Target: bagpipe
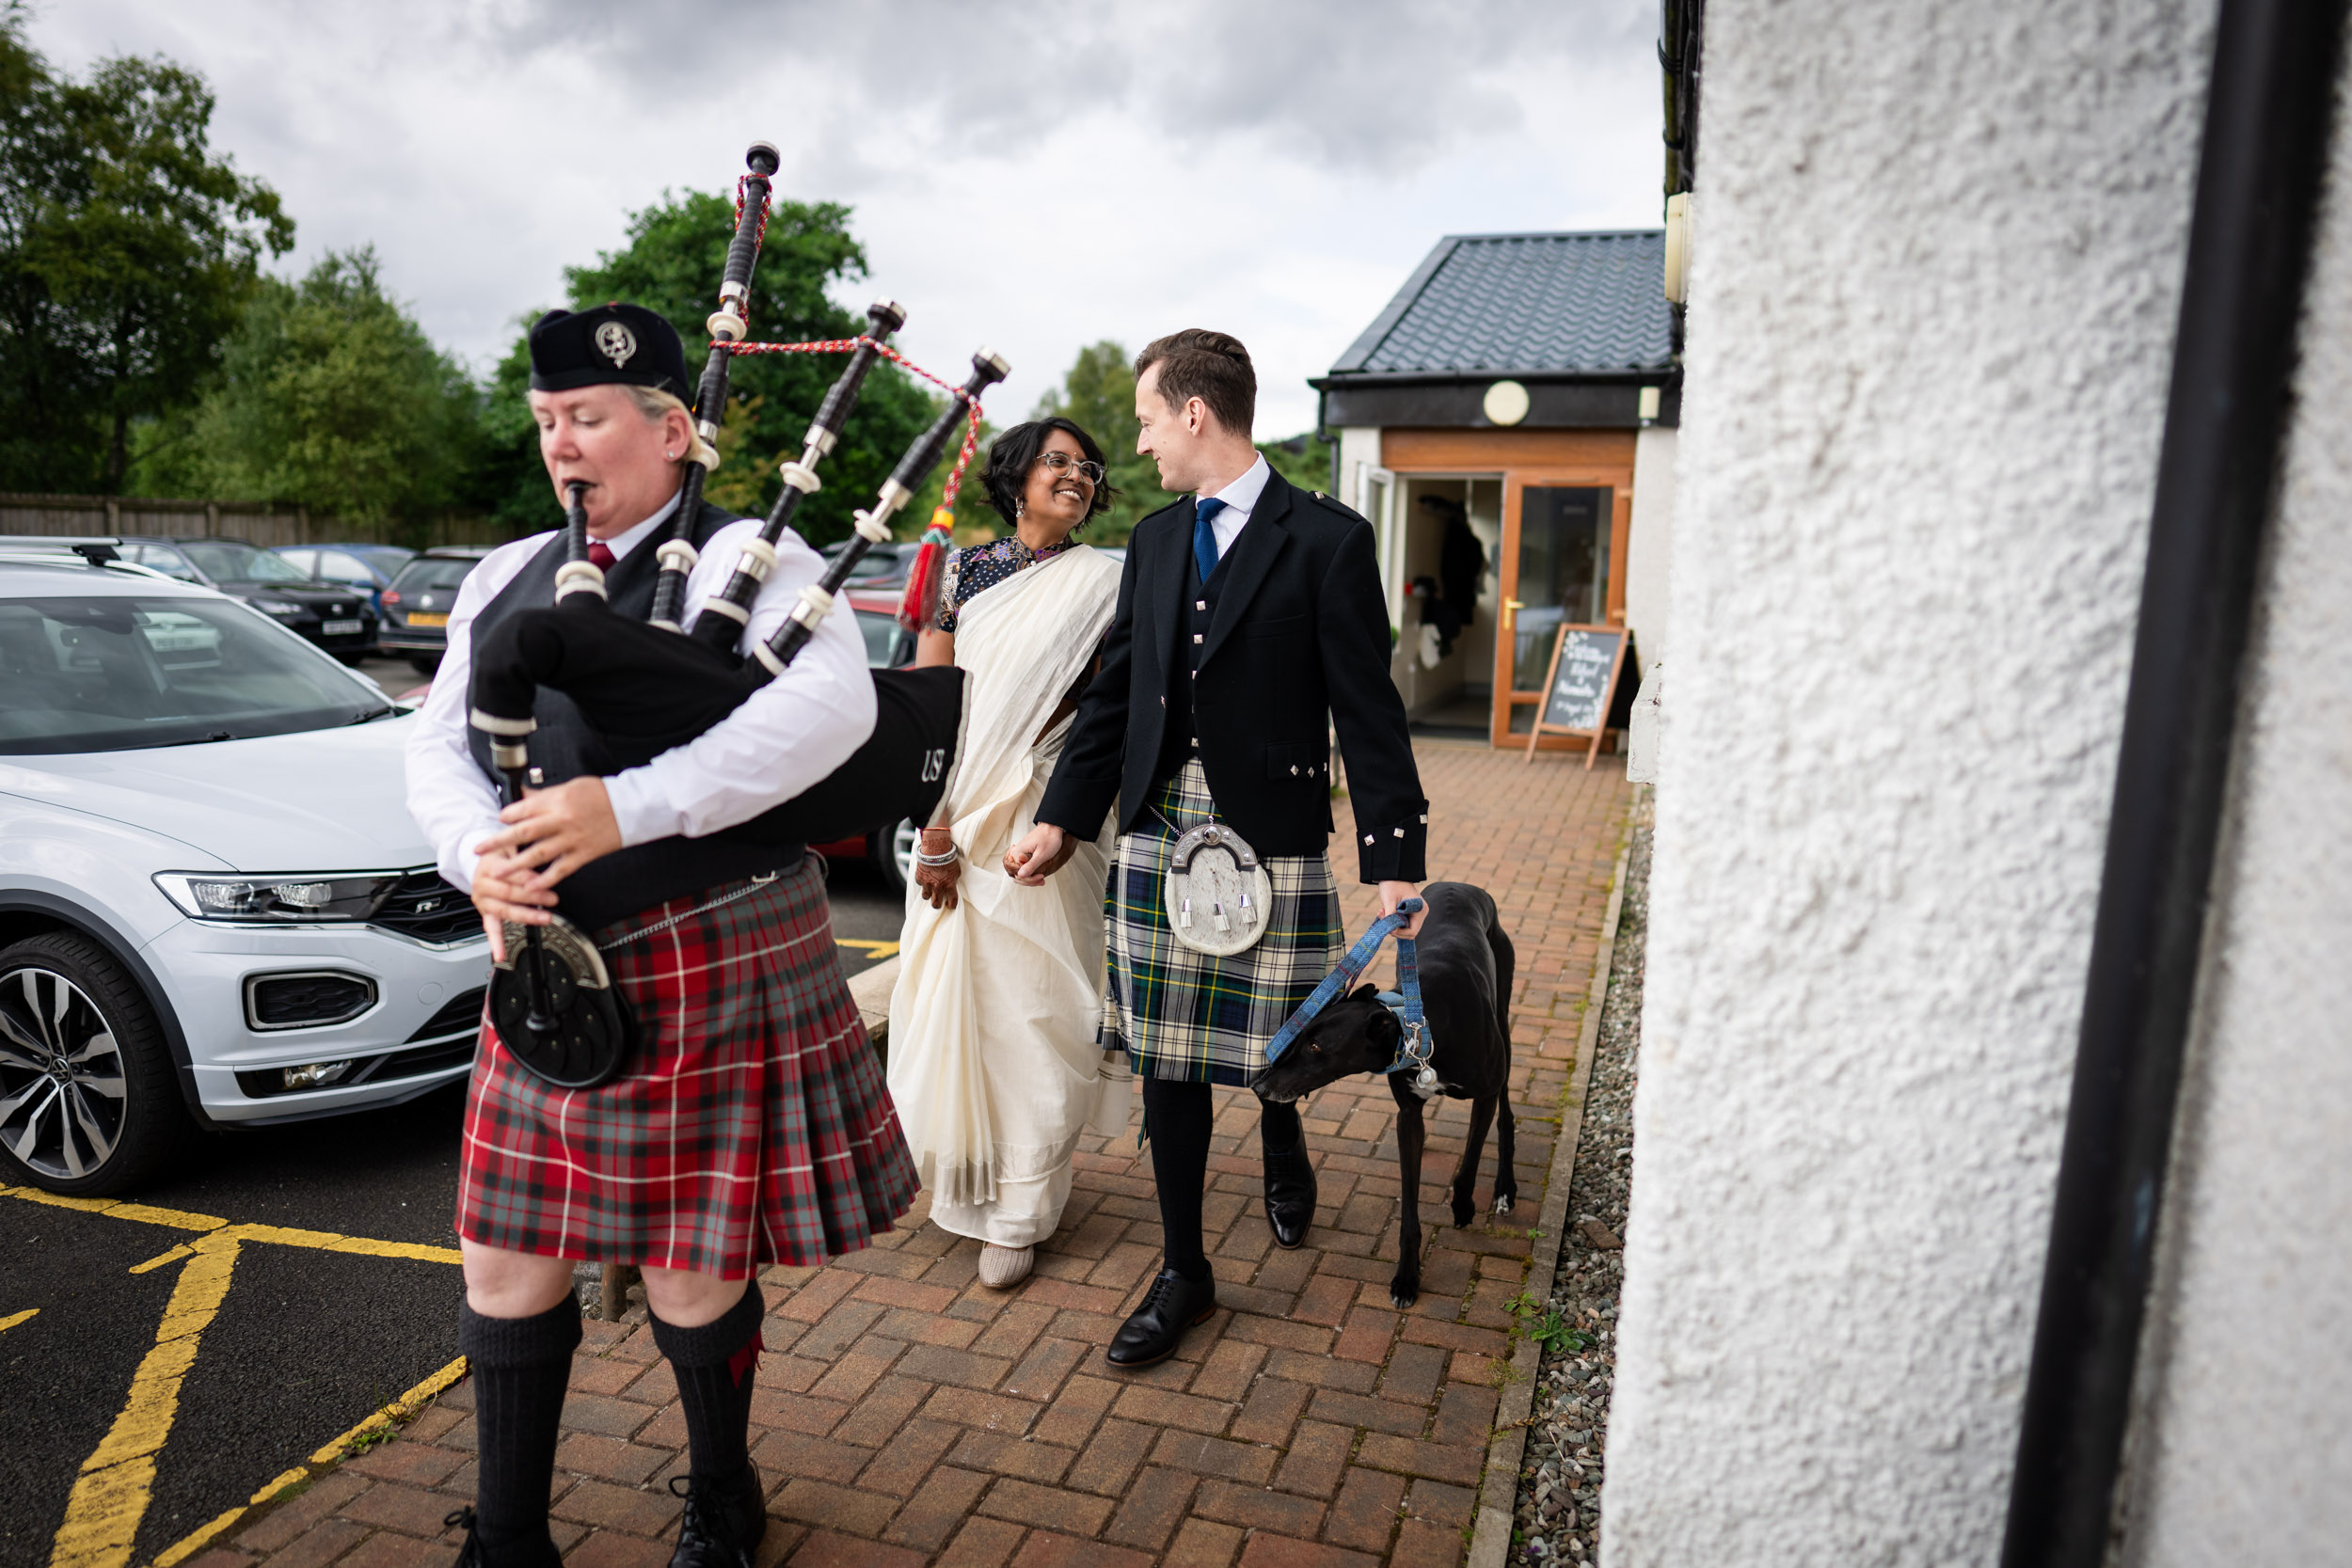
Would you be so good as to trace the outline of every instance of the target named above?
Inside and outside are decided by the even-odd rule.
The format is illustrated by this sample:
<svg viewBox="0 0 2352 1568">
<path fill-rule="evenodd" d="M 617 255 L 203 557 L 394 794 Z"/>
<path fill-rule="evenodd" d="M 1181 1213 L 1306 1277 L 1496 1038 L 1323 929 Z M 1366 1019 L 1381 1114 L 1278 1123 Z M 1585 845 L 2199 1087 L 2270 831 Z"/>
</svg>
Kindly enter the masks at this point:
<svg viewBox="0 0 2352 1568">
<path fill-rule="evenodd" d="M 485 736 L 505 804 L 537 784 L 527 752 L 539 692 L 553 689 L 572 700 L 614 770 L 641 765 L 709 731 L 789 665 L 834 607 L 845 581 L 927 481 L 961 426 L 963 445 L 912 574 L 900 621 L 917 630 L 935 593 L 954 497 L 977 443 L 980 392 L 1008 374 L 1007 361 L 983 348 L 961 386 L 948 386 L 887 347 L 906 312 L 893 301 L 868 308 L 868 331 L 854 339 L 804 344 L 749 343 L 747 304 L 780 156 L 764 142 L 749 150 L 737 214 L 694 411 L 702 452 L 714 451 L 736 353 L 848 351 L 850 358 L 813 416 L 800 457 L 781 465 L 784 486 L 755 537 L 745 543 L 723 590 L 681 626 L 688 579 L 699 558 L 691 537 L 707 471 L 704 458 L 687 462 L 679 502 L 654 548 L 660 565 L 651 615 L 641 623 L 610 607 L 601 570 L 590 561 L 583 483 L 568 486 L 564 562 L 556 571 L 554 605 L 509 614 L 479 636 L 471 654 L 470 723 Z M 728 832 L 739 839 L 773 846 L 830 842 L 933 813 L 955 766 L 963 718 L 964 673 L 953 666 L 872 671 L 878 706 L 873 735 L 829 779 Z M 886 356 L 948 390 L 947 406 L 905 452 L 818 582 L 803 589 L 782 629 L 744 656 L 737 651 L 759 592 L 777 563 L 776 546 L 805 497 L 820 489 L 818 467 L 834 451 L 869 373 Z M 492 1016 L 509 1051 L 539 1076 L 568 1087 L 593 1086 L 618 1072 L 628 1048 L 629 1022 L 592 942 L 559 917 L 551 927 L 509 925 L 506 958 L 492 979 Z"/>
</svg>

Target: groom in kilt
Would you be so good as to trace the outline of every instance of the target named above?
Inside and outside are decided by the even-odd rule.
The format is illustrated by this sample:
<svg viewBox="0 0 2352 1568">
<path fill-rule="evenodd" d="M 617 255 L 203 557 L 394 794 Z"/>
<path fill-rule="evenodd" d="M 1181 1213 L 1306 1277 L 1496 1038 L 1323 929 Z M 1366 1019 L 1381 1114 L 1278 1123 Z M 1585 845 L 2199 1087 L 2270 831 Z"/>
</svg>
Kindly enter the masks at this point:
<svg viewBox="0 0 2352 1568">
<path fill-rule="evenodd" d="M 797 661 L 706 734 L 635 768 L 600 768 L 601 744 L 567 697 L 541 690 L 528 758 L 546 784 L 501 811 L 486 740 L 467 720 L 476 639 L 519 610 L 551 604 L 565 541 L 552 532 L 501 546 L 464 578 L 448 624 L 448 651 L 407 747 L 408 803 L 450 881 L 469 891 L 501 960 L 507 924 L 546 925 L 554 912 L 592 937 L 634 1022 L 634 1046 L 616 1075 L 590 1088 L 564 1088 L 534 1074 L 485 1025 L 466 1102 L 456 1222 L 466 1280 L 458 1334 L 472 1381 L 480 1454 L 476 1506 L 450 1518 L 469 1530 L 459 1568 L 557 1568 L 548 1513 L 560 1417 L 580 1324 L 571 1281 L 577 1259 L 641 1267 L 654 1338 L 674 1370 L 691 1449 L 673 1568 L 748 1568 L 766 1528 L 765 1489 L 748 1456 L 748 1420 L 765 1304 L 754 1277 L 765 1263 L 811 1264 L 863 1247 L 912 1204 L 917 1178 L 837 958 L 820 869 L 801 847 L 761 841 L 733 830 L 833 773 L 871 733 L 876 703 L 860 636 L 845 616 L 823 622 Z M 685 465 L 716 462 L 683 403 L 689 388 L 680 342 L 665 319 L 630 304 L 545 316 L 530 333 L 531 409 L 555 496 L 584 483 L 590 550 L 614 614 L 648 618 L 663 527 L 682 503 Z M 700 555 L 687 582 L 686 621 L 727 580 L 757 526 L 706 503 L 678 533 Z M 766 641 L 822 564 L 813 549 L 787 532 L 742 631 L 741 648 Z"/>
<path fill-rule="evenodd" d="M 1279 477 L 1250 442 L 1256 384 L 1247 349 L 1230 335 L 1194 328 L 1149 343 L 1136 362 L 1138 451 L 1155 458 L 1164 489 L 1191 494 L 1136 525 L 1103 658 L 1029 832 L 1006 858 L 1009 874 L 1035 886 L 1118 807 L 1120 833 L 1108 879 L 1108 990 L 1141 1084 L 1164 1233 L 1164 1271 L 1106 1351 L 1112 1364 L 1137 1368 L 1166 1358 L 1216 1304 L 1200 1227 L 1216 1085 L 1253 1085 L 1266 1069 L 1266 1041 L 1343 956 L 1345 931 L 1326 845 L 1332 828 L 1329 733 L 1335 727 L 1351 785 L 1360 880 L 1377 885 L 1384 914 L 1410 896 L 1424 875 L 1426 813 L 1401 700 L 1388 672 L 1391 641 L 1370 526 L 1356 513 Z M 1183 832 L 1215 819 L 1254 848 L 1272 884 L 1262 937 L 1243 951 L 1215 957 L 1178 941 L 1164 902 L 1172 847 Z M 1265 1214 L 1278 1245 L 1300 1246 L 1313 1218 L 1317 1184 L 1296 1108 L 1260 1101 Z"/>
</svg>

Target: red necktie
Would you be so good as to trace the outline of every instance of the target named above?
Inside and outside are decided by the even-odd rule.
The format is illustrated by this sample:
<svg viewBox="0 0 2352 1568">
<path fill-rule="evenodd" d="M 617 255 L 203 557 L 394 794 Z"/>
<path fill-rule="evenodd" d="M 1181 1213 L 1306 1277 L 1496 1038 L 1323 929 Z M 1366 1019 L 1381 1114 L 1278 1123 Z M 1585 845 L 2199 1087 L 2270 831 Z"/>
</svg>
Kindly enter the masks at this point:
<svg viewBox="0 0 2352 1568">
<path fill-rule="evenodd" d="M 609 572 L 614 564 L 615 557 L 607 544 L 600 540 L 591 540 L 588 546 L 588 559 L 598 570 Z"/>
</svg>

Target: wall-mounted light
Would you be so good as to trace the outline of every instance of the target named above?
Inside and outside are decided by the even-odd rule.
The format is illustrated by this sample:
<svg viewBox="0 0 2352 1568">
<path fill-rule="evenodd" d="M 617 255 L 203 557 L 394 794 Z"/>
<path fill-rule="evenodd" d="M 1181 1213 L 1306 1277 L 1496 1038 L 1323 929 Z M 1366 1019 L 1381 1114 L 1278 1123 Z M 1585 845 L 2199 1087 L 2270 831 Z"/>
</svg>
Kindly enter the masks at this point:
<svg viewBox="0 0 2352 1568">
<path fill-rule="evenodd" d="M 1644 426 L 1653 425 L 1660 417 L 1661 404 L 1661 389 L 1656 386 L 1645 386 L 1639 388 L 1637 409 L 1639 422 Z"/>
<path fill-rule="evenodd" d="M 1520 382 L 1505 379 L 1491 384 L 1484 395 L 1481 407 L 1486 419 L 1497 426 L 1513 426 L 1524 420 L 1530 410 L 1531 399 L 1527 389 Z"/>
</svg>

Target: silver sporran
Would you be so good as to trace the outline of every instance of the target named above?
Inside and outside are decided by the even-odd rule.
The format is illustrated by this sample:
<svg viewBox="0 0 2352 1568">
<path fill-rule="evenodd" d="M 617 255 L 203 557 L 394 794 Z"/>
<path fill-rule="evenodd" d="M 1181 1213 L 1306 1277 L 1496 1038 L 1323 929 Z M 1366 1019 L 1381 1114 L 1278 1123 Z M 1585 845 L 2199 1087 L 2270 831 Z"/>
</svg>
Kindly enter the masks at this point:
<svg viewBox="0 0 2352 1568">
<path fill-rule="evenodd" d="M 1212 821 L 1184 832 L 1171 847 L 1164 901 L 1169 927 L 1177 942 L 1194 950 L 1217 957 L 1232 956 L 1252 947 L 1264 933 L 1272 895 L 1270 879 L 1252 847 L 1229 826 Z"/>
</svg>

